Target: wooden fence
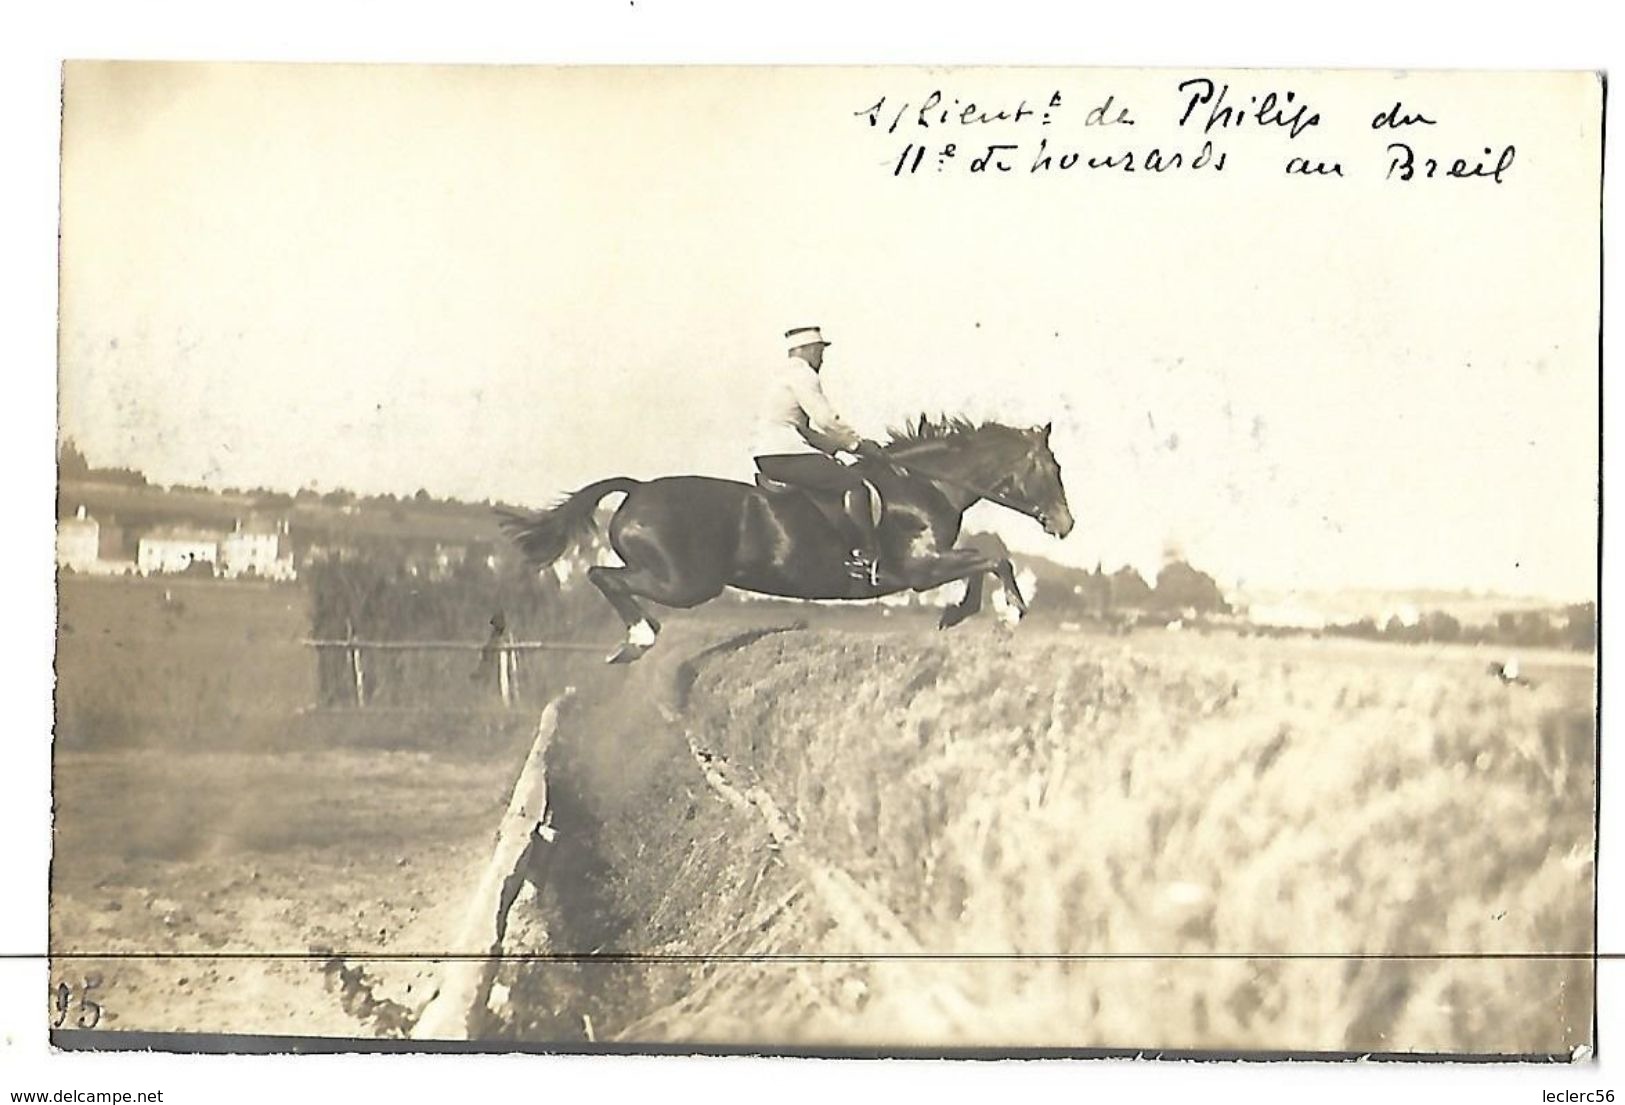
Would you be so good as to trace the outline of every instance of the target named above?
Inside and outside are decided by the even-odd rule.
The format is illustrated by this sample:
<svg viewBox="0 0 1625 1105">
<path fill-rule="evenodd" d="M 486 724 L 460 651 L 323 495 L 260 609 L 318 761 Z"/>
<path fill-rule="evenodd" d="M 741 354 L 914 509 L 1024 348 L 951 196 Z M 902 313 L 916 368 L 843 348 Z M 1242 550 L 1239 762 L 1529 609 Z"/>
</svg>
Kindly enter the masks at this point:
<svg viewBox="0 0 1625 1105">
<path fill-rule="evenodd" d="M 372 699 L 367 658 L 370 653 L 456 653 L 479 654 L 479 666 L 492 665 L 495 677 L 492 681 L 504 709 L 515 706 L 517 662 L 519 655 L 529 653 L 594 653 L 614 648 L 613 644 L 552 641 L 513 641 L 505 638 L 483 642 L 451 641 L 377 641 L 352 638 L 335 639 L 305 639 L 302 643 L 316 651 L 319 656 L 342 655 L 350 684 L 345 690 L 351 706 L 365 708 Z M 328 700 L 337 696 L 324 694 Z"/>
</svg>

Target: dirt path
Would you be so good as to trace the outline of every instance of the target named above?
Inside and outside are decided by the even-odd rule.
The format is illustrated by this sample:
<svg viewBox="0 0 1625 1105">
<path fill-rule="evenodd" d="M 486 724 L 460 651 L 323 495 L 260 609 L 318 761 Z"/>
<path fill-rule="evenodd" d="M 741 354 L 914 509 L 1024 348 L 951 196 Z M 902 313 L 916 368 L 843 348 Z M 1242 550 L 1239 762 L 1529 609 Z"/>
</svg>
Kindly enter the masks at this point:
<svg viewBox="0 0 1625 1105">
<path fill-rule="evenodd" d="M 52 909 L 53 979 L 79 988 L 91 980 L 104 1013 L 98 1027 L 119 1030 L 287 1035 L 372 1036 L 380 1029 L 344 1010 L 323 953 L 337 951 L 379 980 L 383 994 L 415 1006 L 413 986 L 422 966 L 398 958 L 443 948 L 458 905 L 453 888 L 480 858 L 495 810 L 496 763 L 455 764 L 427 754 L 378 752 L 224 753 L 185 756 L 183 772 L 171 752 L 62 753 L 57 762 L 57 826 Z"/>
</svg>

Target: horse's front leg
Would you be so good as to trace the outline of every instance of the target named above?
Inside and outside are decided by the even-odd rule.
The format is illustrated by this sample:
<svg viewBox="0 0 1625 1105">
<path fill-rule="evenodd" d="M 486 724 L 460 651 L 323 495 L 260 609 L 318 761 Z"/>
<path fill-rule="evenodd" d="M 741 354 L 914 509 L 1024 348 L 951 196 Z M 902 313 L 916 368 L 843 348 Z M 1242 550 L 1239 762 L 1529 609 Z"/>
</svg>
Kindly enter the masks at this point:
<svg viewBox="0 0 1625 1105">
<path fill-rule="evenodd" d="M 965 578 L 965 593 L 959 601 L 945 606 L 939 621 L 938 629 L 946 629 L 954 626 L 979 612 L 982 606 L 984 588 L 987 572 L 978 571 Z"/>
<path fill-rule="evenodd" d="M 990 567 L 985 571 L 980 571 L 968 578 L 965 596 L 960 602 L 945 609 L 939 628 L 947 628 L 980 611 L 987 574 L 995 575 L 1001 583 L 1006 602 L 999 612 L 1001 619 L 1011 626 L 1019 624 L 1029 608 L 1015 577 L 1013 564 L 1007 557 L 990 561 Z"/>
<path fill-rule="evenodd" d="M 1007 558 L 1001 558 L 994 564 L 993 571 L 1001 582 L 1009 609 L 1015 612 L 1007 617 L 1013 624 L 1019 622 L 1028 611 L 1028 604 L 1020 589 L 1012 562 Z"/>
</svg>

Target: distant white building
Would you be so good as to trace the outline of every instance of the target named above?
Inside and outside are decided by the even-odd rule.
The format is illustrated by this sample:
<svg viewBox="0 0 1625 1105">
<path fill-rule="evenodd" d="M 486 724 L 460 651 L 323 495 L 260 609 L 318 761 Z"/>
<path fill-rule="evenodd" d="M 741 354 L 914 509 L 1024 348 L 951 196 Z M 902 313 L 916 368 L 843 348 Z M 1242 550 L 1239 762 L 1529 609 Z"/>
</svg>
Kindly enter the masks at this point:
<svg viewBox="0 0 1625 1105">
<path fill-rule="evenodd" d="M 226 578 L 252 577 L 266 579 L 292 580 L 296 575 L 290 548 L 285 548 L 288 525 L 285 520 L 274 526 L 260 525 L 246 525 L 239 519 L 231 532 L 221 539 L 219 549 L 219 564 L 221 572 Z"/>
<path fill-rule="evenodd" d="M 88 515 L 85 507 L 81 504 L 73 518 L 59 519 L 57 538 L 57 562 L 59 566 L 76 571 L 94 571 L 99 556 L 100 530 L 99 523 Z"/>
<path fill-rule="evenodd" d="M 141 537 L 138 544 L 137 571 L 143 575 L 178 573 L 190 570 L 199 564 L 208 564 L 212 573 L 220 560 L 220 548 L 225 535 L 218 532 L 183 526 L 157 527 Z"/>
</svg>

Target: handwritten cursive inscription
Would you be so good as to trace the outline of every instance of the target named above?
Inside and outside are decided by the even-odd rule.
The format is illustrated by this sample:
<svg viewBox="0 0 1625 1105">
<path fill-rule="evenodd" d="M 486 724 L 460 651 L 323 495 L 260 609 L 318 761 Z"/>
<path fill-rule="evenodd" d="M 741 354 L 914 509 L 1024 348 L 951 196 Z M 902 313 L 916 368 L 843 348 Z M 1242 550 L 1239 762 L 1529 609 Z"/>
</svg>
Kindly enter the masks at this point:
<svg viewBox="0 0 1625 1105">
<path fill-rule="evenodd" d="M 1396 132 L 1443 127 L 1440 115 L 1397 99 L 1380 102 L 1370 114 L 1344 108 L 1341 120 L 1321 109 L 1305 87 L 1247 88 L 1205 75 L 1169 81 L 1166 96 L 1149 115 L 1115 91 L 1079 92 L 1063 88 L 1044 89 L 1031 96 L 1003 99 L 933 88 L 911 98 L 882 95 L 852 114 L 872 129 L 907 140 L 888 151 L 886 163 L 893 178 L 921 178 L 949 173 L 988 176 L 1215 174 L 1263 160 L 1287 180 L 1331 182 L 1361 178 L 1393 182 L 1487 180 L 1499 186 L 1509 181 L 1517 158 L 1516 146 L 1490 135 L 1455 135 L 1459 146 L 1483 148 L 1483 157 L 1445 156 L 1409 141 L 1378 142 Z M 1090 134 L 1126 133 L 1131 126 L 1140 142 L 1090 140 Z M 1300 140 L 1312 132 L 1317 135 L 1312 154 Z"/>
<path fill-rule="evenodd" d="M 1179 92 L 1189 94 L 1185 109 L 1178 122 L 1181 127 L 1186 126 L 1201 106 L 1207 108 L 1206 117 L 1202 124 L 1203 134 L 1211 134 L 1215 129 L 1242 126 L 1250 123 L 1256 126 L 1287 128 L 1289 138 L 1296 139 L 1307 130 L 1321 124 L 1321 116 L 1306 103 L 1299 102 L 1295 91 L 1288 90 L 1282 96 L 1271 90 L 1261 97 L 1254 95 L 1248 96 L 1246 106 L 1230 100 L 1230 84 L 1215 87 L 1215 82 L 1205 77 L 1184 81 L 1178 86 Z"/>
<path fill-rule="evenodd" d="M 1419 112 L 1413 113 L 1405 111 L 1402 102 L 1396 101 L 1392 107 L 1374 116 L 1371 125 L 1372 129 L 1399 128 L 1416 125 L 1436 126 L 1436 120 L 1427 117 Z"/>
<path fill-rule="evenodd" d="M 1051 94 L 1045 108 L 1035 109 L 1022 99 L 1012 107 L 979 105 L 976 101 L 945 97 L 941 90 L 933 90 L 917 105 L 903 101 L 888 109 L 888 98 L 883 96 L 871 106 L 853 113 L 867 119 L 870 127 L 878 127 L 888 118 L 887 133 L 894 133 L 900 125 L 922 128 L 957 126 L 986 126 L 998 123 L 1034 123 L 1047 126 L 1062 103 L 1059 91 Z"/>
<path fill-rule="evenodd" d="M 1488 160 L 1454 159 L 1446 165 L 1434 157 L 1419 156 L 1408 143 L 1394 142 L 1387 146 L 1391 158 L 1387 175 L 1388 179 L 1403 181 L 1418 179 L 1433 179 L 1437 177 L 1463 179 L 1479 178 L 1492 180 L 1495 184 L 1503 184 L 1503 175 L 1511 168 L 1516 156 L 1516 148 L 1509 144 L 1502 148 L 1498 155 L 1488 146 L 1483 149 L 1484 158 L 1496 158 L 1492 166 Z"/>
</svg>

